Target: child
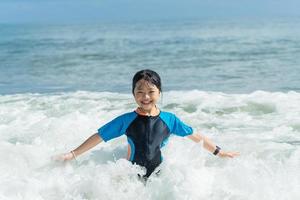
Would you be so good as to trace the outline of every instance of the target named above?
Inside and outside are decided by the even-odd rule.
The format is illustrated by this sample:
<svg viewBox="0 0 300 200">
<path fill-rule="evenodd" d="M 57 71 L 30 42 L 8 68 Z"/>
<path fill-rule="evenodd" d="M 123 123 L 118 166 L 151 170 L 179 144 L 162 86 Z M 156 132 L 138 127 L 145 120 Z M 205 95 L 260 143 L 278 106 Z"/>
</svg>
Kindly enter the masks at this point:
<svg viewBox="0 0 300 200">
<path fill-rule="evenodd" d="M 186 136 L 195 142 L 203 141 L 204 148 L 216 155 L 223 157 L 228 157 L 232 158 L 240 154 L 236 152 L 226 152 L 222 150 L 206 137 L 198 133 L 193 133 L 193 129 L 189 126 L 185 124 L 173 114 L 168 112 L 164 112 L 159 109 L 156 104 L 160 97 L 162 91 L 161 86 L 161 80 L 159 75 L 155 72 L 151 70 L 141 70 L 134 75 L 132 85 L 132 92 L 136 102 L 138 104 L 138 108 L 134 111 L 123 114 L 98 129 L 98 132 L 93 135 L 77 148 L 68 153 L 61 155 L 61 159 L 65 161 L 73 159 L 92 148 L 104 140 L 106 142 L 112 139 L 120 136 L 124 134 L 127 136 L 128 144 L 128 154 L 127 159 L 133 163 L 145 167 L 147 171 L 143 178 L 148 178 L 152 173 L 160 164 L 162 160 L 161 152 L 160 148 L 166 144 L 168 137 L 172 134 L 184 137 Z"/>
</svg>

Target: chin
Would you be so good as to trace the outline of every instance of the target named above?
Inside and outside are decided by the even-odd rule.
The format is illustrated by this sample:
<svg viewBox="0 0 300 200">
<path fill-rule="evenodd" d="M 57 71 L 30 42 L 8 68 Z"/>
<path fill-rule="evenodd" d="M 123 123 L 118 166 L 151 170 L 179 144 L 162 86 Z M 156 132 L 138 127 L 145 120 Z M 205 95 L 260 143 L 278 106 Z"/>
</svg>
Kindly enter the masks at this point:
<svg viewBox="0 0 300 200">
<path fill-rule="evenodd" d="M 151 105 L 142 105 L 141 108 L 147 111 L 151 111 L 151 109 L 155 106 Z"/>
</svg>

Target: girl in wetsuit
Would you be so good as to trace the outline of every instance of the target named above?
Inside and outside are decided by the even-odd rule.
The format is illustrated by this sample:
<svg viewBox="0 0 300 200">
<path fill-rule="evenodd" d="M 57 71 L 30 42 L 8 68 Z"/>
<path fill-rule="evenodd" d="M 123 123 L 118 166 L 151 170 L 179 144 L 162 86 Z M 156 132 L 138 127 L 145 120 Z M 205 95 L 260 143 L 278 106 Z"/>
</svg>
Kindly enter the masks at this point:
<svg viewBox="0 0 300 200">
<path fill-rule="evenodd" d="M 207 150 L 220 157 L 228 157 L 232 158 L 240 154 L 236 152 L 227 152 L 222 150 L 209 139 L 199 133 L 193 133 L 193 129 L 184 123 L 175 115 L 171 113 L 162 111 L 156 105 L 160 97 L 162 91 L 161 86 L 161 80 L 159 75 L 155 72 L 151 70 L 144 70 L 137 72 L 133 78 L 132 87 L 132 92 L 135 100 L 138 106 L 136 110 L 124 114 L 119 116 L 103 126 L 99 128 L 97 133 L 88 138 L 85 142 L 75 149 L 68 153 L 61 155 L 59 159 L 66 160 L 71 160 L 92 148 L 103 141 L 107 142 L 107 141 L 125 134 L 127 136 L 128 146 L 128 154 L 127 159 L 134 164 L 137 164 L 146 168 L 145 178 L 149 177 L 155 169 L 162 162 L 161 147 L 165 145 L 170 135 L 172 134 L 183 137 L 187 137 L 198 143 L 203 140 L 203 145 Z"/>
</svg>

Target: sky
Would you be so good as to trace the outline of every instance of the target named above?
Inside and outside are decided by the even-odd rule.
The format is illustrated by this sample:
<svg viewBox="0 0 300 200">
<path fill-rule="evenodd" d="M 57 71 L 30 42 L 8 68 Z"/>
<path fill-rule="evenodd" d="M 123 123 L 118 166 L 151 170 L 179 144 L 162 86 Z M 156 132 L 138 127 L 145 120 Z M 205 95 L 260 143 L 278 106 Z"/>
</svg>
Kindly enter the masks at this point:
<svg viewBox="0 0 300 200">
<path fill-rule="evenodd" d="M 0 23 L 67 23 L 105 21 L 118 21 L 173 20 L 187 19 L 210 18 L 222 18 L 226 17 L 230 18 L 251 17 L 298 17 L 300 14 L 300 0 L 0 0 Z"/>
</svg>

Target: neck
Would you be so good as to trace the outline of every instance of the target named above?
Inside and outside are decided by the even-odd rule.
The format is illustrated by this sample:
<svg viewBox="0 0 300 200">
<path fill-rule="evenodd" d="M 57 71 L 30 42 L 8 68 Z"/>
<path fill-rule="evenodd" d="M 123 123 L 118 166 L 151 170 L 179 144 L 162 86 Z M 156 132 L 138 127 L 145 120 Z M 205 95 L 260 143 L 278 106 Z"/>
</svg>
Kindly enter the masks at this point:
<svg viewBox="0 0 300 200">
<path fill-rule="evenodd" d="M 143 108 L 139 107 L 137 109 L 138 113 L 144 115 L 151 116 L 155 116 L 159 114 L 159 108 L 158 110 L 157 106 L 156 106 L 150 110 L 144 110 Z"/>
</svg>

